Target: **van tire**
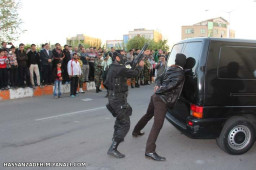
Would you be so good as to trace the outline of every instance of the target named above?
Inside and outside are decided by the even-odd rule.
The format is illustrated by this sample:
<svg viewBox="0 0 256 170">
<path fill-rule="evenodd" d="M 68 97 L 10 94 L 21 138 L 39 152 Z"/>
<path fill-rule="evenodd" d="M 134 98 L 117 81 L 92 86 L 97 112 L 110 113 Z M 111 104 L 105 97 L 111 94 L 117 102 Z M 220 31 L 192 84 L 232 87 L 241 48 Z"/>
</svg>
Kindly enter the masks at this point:
<svg viewBox="0 0 256 170">
<path fill-rule="evenodd" d="M 235 155 L 239 155 L 247 152 L 253 145 L 255 141 L 255 130 L 253 126 L 250 121 L 246 118 L 241 116 L 234 116 L 227 120 L 222 130 L 220 135 L 216 140 L 219 147 L 224 151 L 230 154 Z"/>
</svg>

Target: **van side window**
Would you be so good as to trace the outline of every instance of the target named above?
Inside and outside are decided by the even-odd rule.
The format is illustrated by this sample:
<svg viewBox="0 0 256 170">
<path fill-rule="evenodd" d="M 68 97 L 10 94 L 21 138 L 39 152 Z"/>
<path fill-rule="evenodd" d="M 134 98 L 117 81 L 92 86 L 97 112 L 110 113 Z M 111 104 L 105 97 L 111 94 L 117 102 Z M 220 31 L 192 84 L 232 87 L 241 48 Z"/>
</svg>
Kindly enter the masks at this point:
<svg viewBox="0 0 256 170">
<path fill-rule="evenodd" d="M 172 50 L 168 58 L 168 62 L 167 66 L 170 66 L 175 64 L 175 58 L 177 53 L 181 53 L 183 46 L 183 44 L 175 44 L 177 45 L 173 46 Z"/>
<path fill-rule="evenodd" d="M 245 47 L 231 46 L 227 46 L 225 47 L 221 47 L 220 54 L 219 64 L 218 69 L 218 78 L 233 79 L 256 79 L 256 47 Z"/>
</svg>

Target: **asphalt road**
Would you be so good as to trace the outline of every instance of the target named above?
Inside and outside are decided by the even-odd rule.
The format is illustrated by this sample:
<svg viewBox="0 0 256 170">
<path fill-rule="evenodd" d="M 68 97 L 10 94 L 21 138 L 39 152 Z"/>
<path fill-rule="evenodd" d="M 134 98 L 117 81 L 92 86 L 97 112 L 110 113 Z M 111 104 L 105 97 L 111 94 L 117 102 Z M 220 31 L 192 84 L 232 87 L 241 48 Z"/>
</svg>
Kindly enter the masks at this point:
<svg viewBox="0 0 256 170">
<path fill-rule="evenodd" d="M 146 134 L 138 138 L 133 138 L 131 134 L 132 129 L 139 119 L 145 112 L 151 95 L 153 91 L 153 86 L 148 86 L 137 89 L 130 89 L 128 100 L 133 108 L 133 114 L 131 117 L 131 128 L 126 138 L 124 143 L 120 144 L 119 150 L 127 156 L 123 159 L 116 159 L 109 156 L 106 153 L 110 145 L 113 131 L 114 119 L 106 109 L 105 105 L 108 99 L 104 98 L 105 92 L 97 94 L 93 91 L 87 92 L 76 98 L 71 98 L 65 95 L 60 99 L 54 99 L 50 96 L 37 97 L 0 102 L 0 169 L 16 169 L 20 170 L 41 169 L 45 170 L 52 169 L 56 170 L 63 169 L 69 169 L 108 170 L 154 170 L 158 169 L 177 170 L 242 170 L 256 170 L 256 145 L 247 154 L 236 156 L 231 156 L 220 150 L 216 144 L 215 140 L 207 140 L 191 139 L 183 135 L 168 122 L 166 120 L 157 142 L 157 152 L 161 155 L 166 157 L 168 161 L 162 162 L 156 162 L 145 158 L 144 155 L 145 146 L 148 134 L 152 125 L 152 121 L 146 126 L 145 130 Z M 86 162 L 86 167 L 70 167 L 66 168 L 56 167 L 37 167 L 23 168 L 3 167 L 3 162 Z"/>
</svg>

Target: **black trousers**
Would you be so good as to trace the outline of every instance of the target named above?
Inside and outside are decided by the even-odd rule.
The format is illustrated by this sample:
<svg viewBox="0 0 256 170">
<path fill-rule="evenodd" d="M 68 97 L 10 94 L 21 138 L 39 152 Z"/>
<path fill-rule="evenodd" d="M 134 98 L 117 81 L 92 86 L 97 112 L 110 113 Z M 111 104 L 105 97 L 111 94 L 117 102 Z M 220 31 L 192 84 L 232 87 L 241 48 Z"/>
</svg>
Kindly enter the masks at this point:
<svg viewBox="0 0 256 170">
<path fill-rule="evenodd" d="M 0 68 L 0 88 L 4 88 L 7 87 L 8 81 L 8 76 L 7 69 L 5 68 Z"/>
<path fill-rule="evenodd" d="M 109 95 L 108 98 L 110 106 L 111 106 L 116 114 L 117 114 L 115 123 L 114 128 L 113 140 L 120 143 L 120 142 L 124 141 L 125 136 L 126 136 L 129 131 L 130 127 L 130 117 L 132 113 L 132 109 L 128 103 L 127 102 L 127 93 L 123 93 L 115 94 L 113 95 L 112 91 L 109 91 Z"/>
<path fill-rule="evenodd" d="M 136 125 L 134 129 L 134 132 L 138 132 L 144 128 L 148 122 L 154 115 L 154 122 L 147 141 L 146 148 L 146 153 L 150 153 L 155 152 L 156 146 L 156 141 L 164 122 L 166 113 L 167 111 L 167 107 L 166 105 L 158 95 L 155 94 L 151 96 L 151 99 L 146 113 L 139 121 Z"/>
<path fill-rule="evenodd" d="M 70 95 L 76 95 L 76 92 L 78 87 L 78 83 L 79 77 L 77 76 L 73 76 L 75 77 L 71 77 L 71 82 L 70 91 Z"/>
<path fill-rule="evenodd" d="M 53 73 L 52 72 L 52 65 L 43 65 L 42 68 L 43 80 L 44 84 L 48 84 L 48 85 L 52 83 L 53 82 L 52 77 Z"/>
<path fill-rule="evenodd" d="M 10 69 L 10 82 L 12 87 L 14 87 L 18 86 L 18 67 L 16 66 L 12 66 Z"/>
<path fill-rule="evenodd" d="M 95 71 L 94 62 L 89 62 L 89 81 L 94 81 L 94 73 Z"/>
<path fill-rule="evenodd" d="M 63 72 L 62 75 L 63 79 L 62 82 L 64 84 L 66 82 L 70 81 L 67 68 L 67 64 L 64 64 L 63 62 L 62 67 Z"/>
<path fill-rule="evenodd" d="M 20 86 L 24 86 L 24 84 L 25 86 L 24 81 L 26 81 L 26 85 L 29 86 L 31 84 L 30 81 L 30 73 L 28 67 L 24 66 L 26 67 L 20 66 L 18 67 L 19 77 L 19 84 Z"/>
</svg>

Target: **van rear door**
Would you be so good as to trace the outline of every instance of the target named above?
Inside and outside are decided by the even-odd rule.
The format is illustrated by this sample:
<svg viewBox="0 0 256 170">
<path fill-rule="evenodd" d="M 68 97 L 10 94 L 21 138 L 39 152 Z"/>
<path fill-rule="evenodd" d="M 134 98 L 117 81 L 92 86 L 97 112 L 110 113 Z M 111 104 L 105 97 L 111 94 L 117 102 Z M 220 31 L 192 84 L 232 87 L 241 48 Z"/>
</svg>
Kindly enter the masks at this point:
<svg viewBox="0 0 256 170">
<path fill-rule="evenodd" d="M 195 64 L 193 68 L 189 70 L 184 70 L 187 72 L 185 73 L 186 79 L 184 85 L 183 90 L 179 99 L 174 107 L 175 108 L 168 108 L 168 110 L 167 117 L 171 115 L 183 123 L 186 123 L 186 119 L 190 114 L 190 105 L 193 104 L 197 104 L 198 98 L 198 92 L 201 87 L 202 87 L 201 84 L 198 79 L 199 75 L 198 71 L 200 67 L 200 60 L 202 52 L 203 42 L 204 41 L 190 41 L 192 42 L 187 42 L 183 44 L 182 45 L 182 50 L 178 51 L 177 49 L 180 49 L 181 44 L 178 44 L 174 46 L 172 51 L 168 59 L 168 66 L 175 64 L 175 57 L 178 52 L 185 54 L 187 58 L 191 57 L 195 60 Z"/>
</svg>

